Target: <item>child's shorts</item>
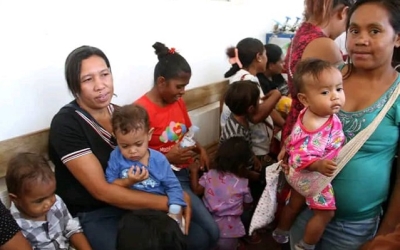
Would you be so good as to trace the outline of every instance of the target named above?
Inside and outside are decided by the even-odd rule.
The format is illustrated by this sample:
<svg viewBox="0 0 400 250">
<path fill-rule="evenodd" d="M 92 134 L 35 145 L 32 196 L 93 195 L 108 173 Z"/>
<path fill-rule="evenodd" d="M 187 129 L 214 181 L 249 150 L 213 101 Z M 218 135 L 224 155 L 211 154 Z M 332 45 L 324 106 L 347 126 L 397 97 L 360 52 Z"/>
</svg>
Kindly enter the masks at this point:
<svg viewBox="0 0 400 250">
<path fill-rule="evenodd" d="M 323 189 L 321 193 L 313 197 L 310 197 L 306 198 L 306 202 L 310 209 L 321 210 L 336 210 L 336 207 L 334 193 L 331 183 L 328 186 Z"/>
</svg>

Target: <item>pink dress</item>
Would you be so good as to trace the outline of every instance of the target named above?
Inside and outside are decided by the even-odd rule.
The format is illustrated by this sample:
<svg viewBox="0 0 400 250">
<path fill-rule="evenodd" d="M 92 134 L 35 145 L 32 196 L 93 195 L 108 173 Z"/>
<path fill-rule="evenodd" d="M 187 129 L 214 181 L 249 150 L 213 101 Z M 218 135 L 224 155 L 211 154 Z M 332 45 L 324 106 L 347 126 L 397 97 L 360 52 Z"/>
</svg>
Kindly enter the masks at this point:
<svg viewBox="0 0 400 250">
<path fill-rule="evenodd" d="M 205 188 L 203 200 L 206 207 L 211 213 L 219 228 L 221 238 L 238 238 L 243 236 L 246 234 L 245 229 L 240 217 L 243 212 L 243 203 L 251 203 L 253 200 L 248 187 L 248 180 L 244 178 L 241 178 L 231 173 L 227 173 L 219 172 L 213 169 L 203 174 L 198 183 Z"/>
<path fill-rule="evenodd" d="M 289 158 L 288 162 L 290 167 L 294 169 L 288 177 L 293 179 L 304 178 L 304 171 L 308 171 L 307 168 L 309 166 L 314 162 L 321 159 L 327 159 L 334 160 L 337 156 L 345 140 L 341 122 L 335 114 L 330 117 L 325 124 L 316 130 L 312 131 L 309 131 L 303 126 L 302 121 L 304 114 L 307 109 L 303 109 L 300 113 L 291 133 L 287 147 Z M 336 209 L 333 189 L 330 183 L 321 193 L 313 197 L 306 197 L 307 204 L 311 209 L 324 210 L 334 210 Z"/>
</svg>

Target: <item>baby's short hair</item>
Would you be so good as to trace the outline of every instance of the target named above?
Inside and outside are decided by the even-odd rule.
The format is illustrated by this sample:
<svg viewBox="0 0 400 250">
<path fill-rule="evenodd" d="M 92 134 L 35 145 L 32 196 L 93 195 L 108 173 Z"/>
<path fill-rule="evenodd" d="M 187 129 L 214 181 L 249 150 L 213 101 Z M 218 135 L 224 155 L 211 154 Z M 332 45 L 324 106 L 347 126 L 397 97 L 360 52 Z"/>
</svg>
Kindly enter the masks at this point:
<svg viewBox="0 0 400 250">
<path fill-rule="evenodd" d="M 142 106 L 135 104 L 127 105 L 115 109 L 112 116 L 112 126 L 114 133 L 118 131 L 124 135 L 136 130 L 143 129 L 146 131 L 149 131 L 150 127 L 149 117 L 147 112 Z"/>
<path fill-rule="evenodd" d="M 293 77 L 293 81 L 296 92 L 297 93 L 302 93 L 305 91 L 307 82 L 306 84 L 304 77 L 304 76 L 308 75 L 312 77 L 314 80 L 318 80 L 320 75 L 323 71 L 335 68 L 335 66 L 329 62 L 319 59 L 313 58 L 309 58 L 299 62 L 296 67 L 295 73 Z"/>
<path fill-rule="evenodd" d="M 117 250 L 133 250 L 131 249 L 140 250 L 187 250 L 186 242 L 186 238 L 179 227 L 177 222 L 168 216 L 165 212 L 153 210 L 149 210 L 134 210 L 126 213 L 120 221 L 118 230 L 117 243 Z"/>
<path fill-rule="evenodd" d="M 247 114 L 248 108 L 252 106 L 256 106 L 259 100 L 260 95 L 260 91 L 258 87 L 258 83 L 251 81 L 245 80 L 243 81 L 238 81 L 231 84 L 225 94 L 225 103 L 233 114 L 241 116 Z"/>
<path fill-rule="evenodd" d="M 16 155 L 9 161 L 5 179 L 8 192 L 17 195 L 19 195 L 23 193 L 27 187 L 25 187 L 33 182 L 44 182 L 53 181 L 55 177 L 53 172 L 48 162 L 45 158 L 40 155 L 34 153 L 24 152 Z"/>
</svg>

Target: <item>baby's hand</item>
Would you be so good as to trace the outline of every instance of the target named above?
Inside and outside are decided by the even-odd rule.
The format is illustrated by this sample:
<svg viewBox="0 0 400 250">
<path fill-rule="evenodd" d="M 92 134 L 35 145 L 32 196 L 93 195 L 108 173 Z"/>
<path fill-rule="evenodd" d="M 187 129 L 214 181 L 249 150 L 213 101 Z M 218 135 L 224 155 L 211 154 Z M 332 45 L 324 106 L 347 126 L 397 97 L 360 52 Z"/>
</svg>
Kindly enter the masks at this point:
<svg viewBox="0 0 400 250">
<path fill-rule="evenodd" d="M 320 160 L 316 162 L 317 166 L 316 171 L 317 171 L 324 175 L 329 177 L 333 176 L 337 168 L 337 164 L 334 162 L 330 160 L 324 159 L 325 160 Z"/>
<path fill-rule="evenodd" d="M 144 167 L 133 166 L 129 169 L 128 174 L 128 178 L 131 184 L 132 185 L 133 185 L 144 180 L 148 178 L 149 176 L 148 170 Z"/>
</svg>

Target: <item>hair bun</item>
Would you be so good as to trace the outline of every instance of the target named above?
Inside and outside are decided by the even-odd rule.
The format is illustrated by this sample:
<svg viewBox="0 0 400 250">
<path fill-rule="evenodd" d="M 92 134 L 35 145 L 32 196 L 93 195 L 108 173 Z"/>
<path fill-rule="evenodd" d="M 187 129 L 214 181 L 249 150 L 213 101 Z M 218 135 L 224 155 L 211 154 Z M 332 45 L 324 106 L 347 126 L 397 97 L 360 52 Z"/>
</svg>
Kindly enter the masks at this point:
<svg viewBox="0 0 400 250">
<path fill-rule="evenodd" d="M 165 46 L 165 44 L 158 42 L 157 42 L 152 46 L 155 50 L 155 53 L 157 56 L 159 60 L 163 58 L 168 55 L 169 51 L 169 48 Z"/>
</svg>

